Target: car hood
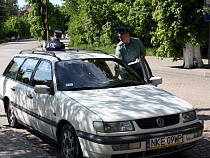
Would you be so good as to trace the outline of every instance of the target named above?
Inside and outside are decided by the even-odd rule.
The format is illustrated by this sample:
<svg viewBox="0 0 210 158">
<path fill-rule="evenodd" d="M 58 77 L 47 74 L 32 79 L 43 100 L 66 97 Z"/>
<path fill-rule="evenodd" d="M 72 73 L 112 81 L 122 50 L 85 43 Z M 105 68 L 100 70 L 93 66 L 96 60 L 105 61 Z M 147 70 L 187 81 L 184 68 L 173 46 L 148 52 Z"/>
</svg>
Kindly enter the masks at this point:
<svg viewBox="0 0 210 158">
<path fill-rule="evenodd" d="M 74 91 L 63 91 L 66 95 L 78 102 L 87 108 L 100 117 L 104 121 L 113 121 L 132 120 L 145 118 L 154 117 L 165 115 L 175 114 L 191 110 L 193 109 L 192 105 L 181 99 L 163 90 L 151 85 L 140 85 L 142 86 L 121 87 L 115 88 L 101 89 Z"/>
</svg>

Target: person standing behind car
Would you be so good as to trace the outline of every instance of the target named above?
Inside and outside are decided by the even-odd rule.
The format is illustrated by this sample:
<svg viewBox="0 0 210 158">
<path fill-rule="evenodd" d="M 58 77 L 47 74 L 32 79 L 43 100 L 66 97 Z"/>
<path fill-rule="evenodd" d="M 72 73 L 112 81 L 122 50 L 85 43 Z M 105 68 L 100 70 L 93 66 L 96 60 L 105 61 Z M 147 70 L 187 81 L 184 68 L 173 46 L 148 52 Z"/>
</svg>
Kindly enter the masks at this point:
<svg viewBox="0 0 210 158">
<path fill-rule="evenodd" d="M 20 37 L 19 33 L 17 37 L 18 43 L 20 39 Z"/>
<path fill-rule="evenodd" d="M 15 40 L 15 36 L 11 36 L 13 37 L 11 38 L 13 43 Z"/>
<path fill-rule="evenodd" d="M 65 47 L 64 43 L 60 42 L 62 34 L 62 32 L 58 30 L 55 30 L 54 33 L 54 39 L 53 40 L 46 44 L 45 49 L 47 51 L 60 51 L 61 49 L 65 49 Z"/>
<path fill-rule="evenodd" d="M 118 38 L 119 36 L 120 41 L 117 45 L 116 50 L 116 57 L 122 60 L 126 63 L 128 64 L 132 62 L 135 62 L 138 63 L 131 66 L 141 75 L 139 76 L 143 76 L 142 71 L 140 67 L 140 64 L 138 64 L 139 58 L 142 54 L 142 56 L 146 56 L 146 51 L 145 47 L 139 38 L 135 38 L 131 37 L 130 36 L 129 32 L 130 28 L 120 27 L 115 28 L 114 29 L 117 33 Z M 119 65 L 116 65 L 116 69 L 119 68 Z"/>
</svg>

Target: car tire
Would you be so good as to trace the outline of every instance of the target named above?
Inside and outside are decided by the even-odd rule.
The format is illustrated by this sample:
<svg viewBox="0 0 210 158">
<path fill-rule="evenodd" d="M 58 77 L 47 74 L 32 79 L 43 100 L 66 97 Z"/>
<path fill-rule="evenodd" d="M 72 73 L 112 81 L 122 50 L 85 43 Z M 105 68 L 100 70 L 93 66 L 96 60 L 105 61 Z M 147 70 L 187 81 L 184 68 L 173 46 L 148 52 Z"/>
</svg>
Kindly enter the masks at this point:
<svg viewBox="0 0 210 158">
<path fill-rule="evenodd" d="M 60 137 L 60 145 L 61 153 L 63 157 L 64 158 L 83 158 L 82 153 L 78 138 L 77 137 L 73 128 L 70 124 L 67 124 L 63 126 Z"/>
<path fill-rule="evenodd" d="M 9 125 L 9 126 L 13 127 L 17 127 L 21 125 L 19 124 L 16 117 L 14 113 L 14 108 L 9 100 L 8 104 L 7 113 L 7 117 Z"/>
</svg>

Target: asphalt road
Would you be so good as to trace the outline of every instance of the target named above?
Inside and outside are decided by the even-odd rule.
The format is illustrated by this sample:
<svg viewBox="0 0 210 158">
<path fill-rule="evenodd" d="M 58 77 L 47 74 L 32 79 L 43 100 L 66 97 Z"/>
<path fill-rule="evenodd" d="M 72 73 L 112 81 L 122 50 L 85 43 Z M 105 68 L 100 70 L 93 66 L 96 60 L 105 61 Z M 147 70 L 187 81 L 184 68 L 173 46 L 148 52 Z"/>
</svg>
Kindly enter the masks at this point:
<svg viewBox="0 0 210 158">
<path fill-rule="evenodd" d="M 163 79 L 163 84 L 159 85 L 158 87 L 167 91 L 187 101 L 193 105 L 197 110 L 199 118 L 205 122 L 204 138 L 198 144 L 198 145 L 190 150 L 170 156 L 172 158 L 178 157 L 182 158 L 210 158 L 210 97 L 210 79 L 208 78 L 202 77 L 198 75 L 181 73 L 177 73 L 176 68 L 168 68 L 166 72 L 165 69 L 160 69 L 156 64 L 158 63 L 156 58 L 152 57 L 147 57 L 148 62 L 152 69 L 154 76 L 161 76 Z M 20 50 L 25 49 L 32 49 L 37 48 L 40 44 L 40 42 L 31 39 L 18 42 L 11 42 L 6 44 L 0 45 L 0 76 L 2 73 L 6 66 L 15 54 L 19 53 Z M 22 137 L 26 138 L 30 142 L 36 145 L 41 149 L 45 151 L 54 157 L 60 157 L 60 153 L 58 149 L 56 144 L 48 140 L 39 134 L 34 132 L 29 129 L 23 127 L 23 128 L 16 129 L 12 128 L 12 130 L 19 134 Z M 2 107 L 0 107 L 0 115 L 1 117 L 0 126 L 6 126 L 8 125 L 7 121 L 6 116 L 2 110 Z"/>
</svg>

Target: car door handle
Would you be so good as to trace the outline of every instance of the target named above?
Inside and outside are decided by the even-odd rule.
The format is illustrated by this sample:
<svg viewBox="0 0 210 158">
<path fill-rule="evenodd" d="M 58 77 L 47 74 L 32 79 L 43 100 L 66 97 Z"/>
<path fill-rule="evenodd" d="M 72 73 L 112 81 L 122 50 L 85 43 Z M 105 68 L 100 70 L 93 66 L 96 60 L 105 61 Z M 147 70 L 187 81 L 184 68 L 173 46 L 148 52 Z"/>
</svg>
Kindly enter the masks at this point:
<svg viewBox="0 0 210 158">
<path fill-rule="evenodd" d="M 16 91 L 15 90 L 14 86 L 13 88 L 11 88 L 12 91 Z"/>
<path fill-rule="evenodd" d="M 33 99 L 32 95 L 31 94 L 27 94 L 27 96 L 29 99 Z"/>
</svg>

